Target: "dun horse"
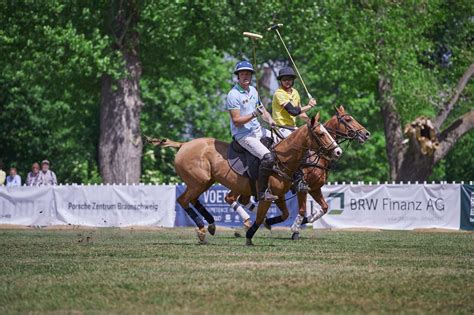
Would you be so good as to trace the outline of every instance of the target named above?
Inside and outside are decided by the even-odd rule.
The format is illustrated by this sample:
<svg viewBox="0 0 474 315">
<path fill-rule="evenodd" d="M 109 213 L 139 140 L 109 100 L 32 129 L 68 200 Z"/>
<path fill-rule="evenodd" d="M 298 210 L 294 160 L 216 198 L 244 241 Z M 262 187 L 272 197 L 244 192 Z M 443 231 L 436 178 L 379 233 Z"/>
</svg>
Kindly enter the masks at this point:
<svg viewBox="0 0 474 315">
<path fill-rule="evenodd" d="M 175 169 L 186 185 L 186 189 L 183 194 L 178 197 L 178 202 L 195 223 L 198 228 L 198 237 L 201 242 L 205 242 L 206 229 L 203 221 L 193 209 L 191 205 L 204 217 L 209 224 L 208 229 L 210 234 L 215 234 L 215 224 L 212 216 L 198 200 L 199 196 L 211 187 L 214 182 L 219 182 L 239 195 L 252 195 L 249 179 L 234 172 L 227 161 L 227 153 L 229 144 L 212 138 L 200 138 L 184 143 L 166 140 L 159 140 L 153 139 L 149 142 L 162 147 L 171 147 L 179 149 L 175 159 Z M 304 156 L 307 150 L 323 151 L 334 159 L 340 157 L 342 151 L 323 125 L 318 122 L 319 118 L 319 113 L 309 123 L 299 129 L 275 146 L 274 150 L 280 170 L 291 178 Z M 269 187 L 273 194 L 280 198 L 276 202 L 286 217 L 288 216 L 288 210 L 284 201 L 284 194 L 290 189 L 290 182 L 276 175 L 270 176 Z M 254 234 L 265 217 L 271 202 L 267 201 L 260 201 L 256 221 L 246 234 Z M 247 244 L 251 244 L 250 238 L 248 236 Z"/>
</svg>

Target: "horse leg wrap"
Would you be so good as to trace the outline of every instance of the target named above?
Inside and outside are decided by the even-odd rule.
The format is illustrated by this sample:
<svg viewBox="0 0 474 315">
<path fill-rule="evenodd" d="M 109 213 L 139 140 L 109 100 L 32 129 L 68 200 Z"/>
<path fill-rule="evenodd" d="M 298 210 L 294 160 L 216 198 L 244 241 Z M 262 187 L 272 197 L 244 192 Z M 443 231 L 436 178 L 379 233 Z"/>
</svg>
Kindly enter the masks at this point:
<svg viewBox="0 0 474 315">
<path fill-rule="evenodd" d="M 240 204 L 238 202 L 234 202 L 231 206 L 234 210 L 235 211 L 239 214 L 243 221 L 245 221 L 249 219 L 250 217 Z"/>
<path fill-rule="evenodd" d="M 281 215 L 280 216 L 272 217 L 273 218 L 268 218 L 267 217 L 266 222 L 268 225 L 272 225 L 280 223 L 284 221 Z"/>
<path fill-rule="evenodd" d="M 246 232 L 246 238 L 248 239 L 252 239 L 257 230 L 258 230 L 259 226 L 255 222 L 250 229 Z"/>
<path fill-rule="evenodd" d="M 188 215 L 195 223 L 198 226 L 196 227 L 202 228 L 204 227 L 204 223 L 202 219 L 203 218 L 200 218 L 198 214 L 190 207 L 187 208 L 183 210 L 185 210 L 185 211 Z"/>
<path fill-rule="evenodd" d="M 325 214 L 323 210 L 321 209 L 317 209 L 316 212 L 309 216 L 308 221 L 310 223 L 312 223 L 319 219 Z"/>
<path fill-rule="evenodd" d="M 303 216 L 299 214 L 298 214 L 294 222 L 291 227 L 291 231 L 294 233 L 299 233 L 303 219 Z"/>
<path fill-rule="evenodd" d="M 308 223 L 308 219 L 305 215 L 305 217 L 303 217 L 303 219 L 301 223 L 301 225 L 307 224 Z"/>
<path fill-rule="evenodd" d="M 198 199 L 194 205 L 194 206 L 198 211 L 205 219 L 209 224 L 211 224 L 215 222 L 214 218 L 213 217 L 201 203 L 200 203 Z"/>
<path fill-rule="evenodd" d="M 245 206 L 248 210 L 252 212 L 256 209 L 257 205 L 257 204 L 251 201 L 246 205 Z"/>
</svg>

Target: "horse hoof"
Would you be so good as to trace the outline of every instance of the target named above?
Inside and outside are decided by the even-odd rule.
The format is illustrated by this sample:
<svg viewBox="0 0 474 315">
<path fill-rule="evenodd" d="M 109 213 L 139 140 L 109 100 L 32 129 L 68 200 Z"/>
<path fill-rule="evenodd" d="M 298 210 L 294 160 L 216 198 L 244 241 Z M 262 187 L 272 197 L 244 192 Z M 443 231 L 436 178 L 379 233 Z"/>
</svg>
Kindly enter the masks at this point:
<svg viewBox="0 0 474 315">
<path fill-rule="evenodd" d="M 215 223 L 210 224 L 208 226 L 208 230 L 211 235 L 215 235 L 216 230 L 216 226 Z"/>
<path fill-rule="evenodd" d="M 241 233 L 239 231 L 235 230 L 234 233 L 234 237 L 238 238 L 242 237 Z"/>
<path fill-rule="evenodd" d="M 299 233 L 296 232 L 292 234 L 291 239 L 296 241 L 297 240 L 301 239 L 300 238 Z"/>
<path fill-rule="evenodd" d="M 206 230 L 203 226 L 203 228 L 199 228 L 197 231 L 197 235 L 199 242 L 199 244 L 207 244 L 206 237 Z"/>
<path fill-rule="evenodd" d="M 246 238 L 246 246 L 254 246 L 253 241 L 252 243 L 252 239 Z"/>
</svg>

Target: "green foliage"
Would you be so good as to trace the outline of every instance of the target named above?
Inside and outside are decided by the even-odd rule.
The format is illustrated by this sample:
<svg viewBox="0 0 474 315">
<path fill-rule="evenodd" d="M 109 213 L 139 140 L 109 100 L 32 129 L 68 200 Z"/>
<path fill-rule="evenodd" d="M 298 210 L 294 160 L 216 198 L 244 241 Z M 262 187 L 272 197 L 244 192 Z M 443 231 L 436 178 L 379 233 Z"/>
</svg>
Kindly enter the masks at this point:
<svg viewBox="0 0 474 315">
<path fill-rule="evenodd" d="M 172 2 L 162 1 L 137 2 L 139 13 L 139 55 L 142 66 L 141 93 L 144 104 L 141 120 L 142 131 L 145 135 L 182 141 L 205 136 L 229 140 L 228 115 L 223 109 L 226 94 L 232 85 L 233 58 L 252 58 L 251 42 L 242 36 L 243 31 L 261 33 L 265 38 L 257 43 L 257 58 L 260 63 L 266 60 L 285 62 L 288 58 L 275 32 L 265 31 L 272 19 L 284 24 L 281 32 L 311 93 L 318 99 L 318 108 L 311 111 L 310 116 L 320 110 L 324 120 L 334 113 L 333 106 L 341 104 L 373 134 L 371 140 L 362 146 L 353 144 L 339 163 L 338 171 L 331 173 L 331 181 L 388 181 L 384 133 L 378 98 L 377 83 L 381 74 L 390 78 L 393 85 L 392 93 L 404 124 L 421 115 L 433 116 L 438 110 L 432 103 L 441 103 L 448 98 L 457 81 L 472 60 L 472 1 L 381 2 L 377 1 L 333 2 L 302 1 L 283 3 L 276 1 L 216 1 L 204 3 L 180 0 Z M 114 50 L 114 43 L 110 33 L 111 7 L 115 2 L 103 1 L 0 2 L 0 90 L 0 157 L 8 165 L 15 163 L 24 177 L 32 162 L 47 158 L 51 160 L 61 182 L 99 182 L 97 153 L 102 75 L 109 74 L 116 78 L 123 76 L 123 60 Z M 142 182 L 160 182 L 179 181 L 173 169 L 174 150 L 144 146 Z M 473 165 L 473 139 L 469 134 L 436 170 L 432 178 L 441 179 L 469 180 L 470 173 L 461 171 L 460 166 Z M 450 120 L 472 108 L 473 84 L 466 90 Z M 297 87 L 305 103 L 306 96 L 298 79 Z"/>
<path fill-rule="evenodd" d="M 115 67 L 113 57 L 108 55 L 107 50 L 110 44 L 107 36 L 101 35 L 100 29 L 96 26 L 101 19 L 94 10 L 94 6 L 81 5 L 69 6 L 52 1 L 47 3 L 29 2 L 24 4 L 2 3 L 1 8 L 0 45 L 2 49 L 0 64 L 2 71 L 0 79 L 2 90 L 0 104 L 0 132 L 2 136 L 0 151 L 7 164 L 16 163 L 23 178 L 34 161 L 40 161 L 45 158 L 51 160 L 53 169 L 58 173 L 59 182 L 100 182 L 97 169 L 96 154 L 98 138 L 98 131 L 100 88 L 100 74 Z"/>
</svg>

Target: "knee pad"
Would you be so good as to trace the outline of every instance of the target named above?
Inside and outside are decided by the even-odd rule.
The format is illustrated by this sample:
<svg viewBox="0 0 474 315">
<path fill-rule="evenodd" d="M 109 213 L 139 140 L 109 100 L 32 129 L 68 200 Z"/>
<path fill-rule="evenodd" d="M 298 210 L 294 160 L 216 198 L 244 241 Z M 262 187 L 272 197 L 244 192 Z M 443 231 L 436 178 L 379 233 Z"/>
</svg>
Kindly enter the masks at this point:
<svg viewBox="0 0 474 315">
<path fill-rule="evenodd" d="M 268 153 L 264 155 L 261 161 L 261 167 L 268 168 L 268 169 L 272 169 L 275 163 L 275 159 L 271 153 Z"/>
</svg>

